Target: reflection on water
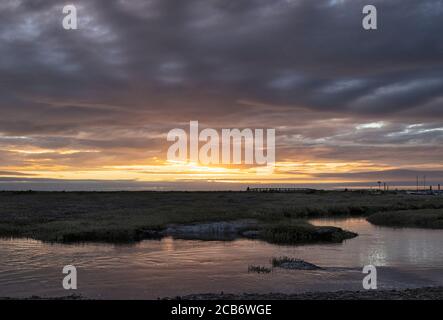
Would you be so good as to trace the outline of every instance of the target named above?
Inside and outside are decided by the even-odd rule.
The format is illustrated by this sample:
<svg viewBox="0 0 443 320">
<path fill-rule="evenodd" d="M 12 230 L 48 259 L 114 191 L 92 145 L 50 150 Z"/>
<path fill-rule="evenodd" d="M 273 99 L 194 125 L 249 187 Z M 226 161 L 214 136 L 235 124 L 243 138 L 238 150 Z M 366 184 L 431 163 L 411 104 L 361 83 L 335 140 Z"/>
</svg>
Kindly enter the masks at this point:
<svg viewBox="0 0 443 320">
<path fill-rule="evenodd" d="M 326 263 L 339 261 L 343 264 L 350 265 L 358 265 L 373 264 L 379 266 L 428 269 L 443 268 L 443 252 L 441 248 L 443 237 L 443 231 L 439 230 L 411 229 L 412 228 L 400 229 L 373 226 L 363 219 L 319 219 L 310 221 L 317 225 L 329 225 L 338 226 L 358 233 L 360 236 L 347 242 L 343 245 L 338 247 L 334 246 L 323 246 L 316 249 L 316 254 L 324 255 L 322 260 Z"/>
<path fill-rule="evenodd" d="M 229 242 L 212 242 L 165 239 L 158 241 L 144 241 L 134 245 L 85 244 L 77 245 L 46 244 L 38 241 L 21 239 L 0 239 L 0 296 L 24 297 L 33 295 L 48 296 L 61 296 L 71 293 L 62 289 L 63 265 L 72 264 L 78 268 L 78 293 L 90 298 L 145 299 L 194 293 L 223 292 L 239 293 L 244 292 L 295 292 L 344 289 L 361 290 L 362 266 L 370 263 L 379 266 L 379 288 L 402 288 L 443 284 L 443 232 L 437 230 L 397 229 L 374 227 L 362 219 L 330 220 L 318 219 L 311 222 L 320 225 L 335 225 L 359 233 L 359 237 L 349 240 L 342 244 L 329 244 L 298 246 L 277 246 L 258 241 L 244 240 Z M 326 271 L 291 271 L 275 269 L 271 274 L 248 273 L 248 264 L 270 266 L 270 258 L 284 255 L 299 258 L 326 268 Z"/>
</svg>

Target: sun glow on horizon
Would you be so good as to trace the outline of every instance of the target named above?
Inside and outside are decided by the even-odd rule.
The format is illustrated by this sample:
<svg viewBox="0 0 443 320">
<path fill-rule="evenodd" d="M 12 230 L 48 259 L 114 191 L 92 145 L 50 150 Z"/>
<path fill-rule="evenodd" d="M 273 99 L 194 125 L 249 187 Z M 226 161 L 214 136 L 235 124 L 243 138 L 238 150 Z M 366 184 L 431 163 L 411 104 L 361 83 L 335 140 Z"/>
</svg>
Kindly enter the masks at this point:
<svg viewBox="0 0 443 320">
<path fill-rule="evenodd" d="M 155 158 L 152 163 L 145 164 L 111 165 L 105 165 L 100 167 L 88 168 L 47 165 L 32 165 L 27 168 L 19 167 L 10 167 L 6 169 L 12 172 L 20 172 L 21 179 L 32 178 L 59 179 L 70 180 L 122 180 L 148 182 L 207 181 L 238 183 L 320 183 L 324 182 L 331 183 L 338 183 L 349 182 L 349 179 L 331 178 L 326 175 L 332 173 L 336 174 L 354 172 L 376 171 L 381 169 L 379 165 L 367 161 L 347 162 L 303 161 L 298 162 L 288 161 L 276 162 L 274 172 L 257 174 L 257 170 L 264 167 L 238 165 L 224 166 L 218 165 L 204 165 L 193 162 L 163 161 Z M 387 166 L 382 169 L 393 169 Z"/>
</svg>

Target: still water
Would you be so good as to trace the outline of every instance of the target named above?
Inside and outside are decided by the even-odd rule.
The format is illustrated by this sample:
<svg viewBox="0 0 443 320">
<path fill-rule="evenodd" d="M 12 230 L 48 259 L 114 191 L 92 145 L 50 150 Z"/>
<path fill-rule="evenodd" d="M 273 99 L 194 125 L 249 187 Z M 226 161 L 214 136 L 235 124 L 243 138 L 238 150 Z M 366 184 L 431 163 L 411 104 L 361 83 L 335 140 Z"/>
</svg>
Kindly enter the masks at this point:
<svg viewBox="0 0 443 320">
<path fill-rule="evenodd" d="M 74 292 L 89 298 L 132 299 L 151 299 L 196 293 L 241 293 L 245 292 L 258 293 L 281 292 L 290 293 L 312 291 L 361 290 L 362 269 L 365 264 L 378 265 L 378 288 L 407 288 L 438 285 L 443 285 L 443 230 L 397 229 L 373 226 L 361 218 L 336 220 L 318 219 L 310 221 L 318 225 L 334 225 L 359 233 L 359 237 L 347 241 L 341 244 L 328 244 L 293 246 L 278 246 L 259 241 L 239 240 L 230 242 L 175 240 L 168 238 L 158 241 L 153 240 L 143 241 L 134 245 L 82 244 L 71 245 L 49 244 L 27 239 L 0 239 L 0 297 L 28 297 L 34 295 L 52 297 L 72 294 L 62 289 L 62 267 L 71 263 L 78 268 L 78 289 Z M 288 256 L 305 260 L 325 268 L 325 270 L 307 271 L 273 269 L 270 274 L 248 273 L 248 265 L 258 265 L 270 267 L 270 258 L 280 256 Z"/>
</svg>

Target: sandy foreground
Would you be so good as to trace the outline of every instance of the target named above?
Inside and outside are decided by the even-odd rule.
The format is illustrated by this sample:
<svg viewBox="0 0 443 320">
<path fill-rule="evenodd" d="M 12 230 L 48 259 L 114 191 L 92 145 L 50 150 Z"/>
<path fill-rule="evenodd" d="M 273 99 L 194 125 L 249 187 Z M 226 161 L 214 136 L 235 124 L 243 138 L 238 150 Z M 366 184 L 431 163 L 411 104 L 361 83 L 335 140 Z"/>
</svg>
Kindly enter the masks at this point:
<svg viewBox="0 0 443 320">
<path fill-rule="evenodd" d="M 316 292 L 297 294 L 268 293 L 270 294 L 242 294 L 238 295 L 232 294 L 198 294 L 179 297 L 175 299 L 190 300 L 443 300 L 443 287 L 426 287 L 424 288 L 397 290 L 381 290 L 359 291 Z"/>
</svg>

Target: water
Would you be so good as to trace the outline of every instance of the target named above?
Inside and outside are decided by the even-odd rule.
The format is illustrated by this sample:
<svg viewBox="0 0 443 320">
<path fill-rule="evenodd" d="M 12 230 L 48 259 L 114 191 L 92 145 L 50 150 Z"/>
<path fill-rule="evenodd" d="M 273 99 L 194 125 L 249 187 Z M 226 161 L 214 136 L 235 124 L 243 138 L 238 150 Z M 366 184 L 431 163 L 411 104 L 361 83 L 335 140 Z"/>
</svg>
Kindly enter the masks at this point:
<svg viewBox="0 0 443 320">
<path fill-rule="evenodd" d="M 21 239 L 0 239 L 0 296 L 23 297 L 34 295 L 50 297 L 67 295 L 71 293 L 62 289 L 62 267 L 71 263 L 77 267 L 79 289 L 74 292 L 89 298 L 133 299 L 151 299 L 196 293 L 238 293 L 249 292 L 258 293 L 281 292 L 289 293 L 313 291 L 362 290 L 362 267 L 368 263 L 378 266 L 379 288 L 401 288 L 443 285 L 443 230 L 396 229 L 373 226 L 363 219 L 328 220 L 316 218 L 313 223 L 319 225 L 334 225 L 359 233 L 359 237 L 347 241 L 342 244 L 330 244 L 295 246 L 278 246 L 259 241 L 239 240 L 230 242 L 174 240 L 169 238 L 158 241 L 143 241 L 134 245 L 83 244 L 70 245 L 48 244 L 33 240 Z M 270 258 L 284 255 L 299 258 L 327 269 L 323 271 L 302 271 L 274 269 L 270 274 L 248 273 L 248 265 L 270 266 Z"/>
</svg>

